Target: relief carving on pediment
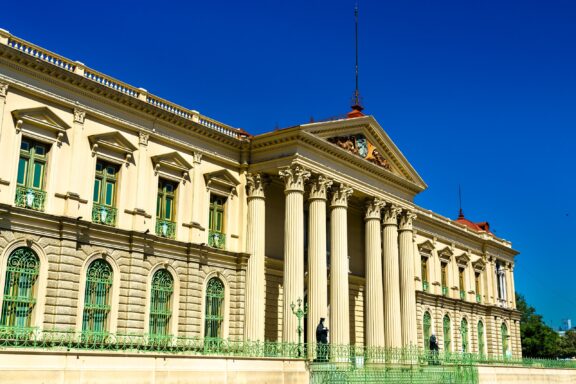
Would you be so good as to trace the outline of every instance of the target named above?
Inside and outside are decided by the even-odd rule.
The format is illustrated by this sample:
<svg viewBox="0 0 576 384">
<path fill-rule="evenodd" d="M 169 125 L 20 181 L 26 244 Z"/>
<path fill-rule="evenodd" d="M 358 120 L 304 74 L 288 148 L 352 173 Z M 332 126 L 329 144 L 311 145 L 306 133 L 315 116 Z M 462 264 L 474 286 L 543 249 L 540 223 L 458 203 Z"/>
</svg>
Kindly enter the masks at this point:
<svg viewBox="0 0 576 384">
<path fill-rule="evenodd" d="M 328 141 L 340 147 L 353 154 L 361 157 L 371 162 L 388 170 L 391 170 L 390 165 L 386 159 L 384 158 L 373 144 L 367 140 L 365 136 L 361 134 L 357 134 L 355 135 L 343 136 L 328 138 Z"/>
</svg>

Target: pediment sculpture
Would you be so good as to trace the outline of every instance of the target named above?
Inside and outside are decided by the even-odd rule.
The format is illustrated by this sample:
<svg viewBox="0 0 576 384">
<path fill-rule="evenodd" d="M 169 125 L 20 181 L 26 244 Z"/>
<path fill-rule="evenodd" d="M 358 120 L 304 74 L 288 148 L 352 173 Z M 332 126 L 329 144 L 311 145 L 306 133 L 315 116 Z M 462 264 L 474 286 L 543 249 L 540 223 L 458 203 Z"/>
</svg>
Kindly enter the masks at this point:
<svg viewBox="0 0 576 384">
<path fill-rule="evenodd" d="M 388 170 L 391 169 L 390 165 L 374 145 L 362 134 L 354 134 L 356 135 L 341 136 L 328 138 L 328 141 L 340 147 L 353 154 L 361 157 L 371 162 Z"/>
</svg>

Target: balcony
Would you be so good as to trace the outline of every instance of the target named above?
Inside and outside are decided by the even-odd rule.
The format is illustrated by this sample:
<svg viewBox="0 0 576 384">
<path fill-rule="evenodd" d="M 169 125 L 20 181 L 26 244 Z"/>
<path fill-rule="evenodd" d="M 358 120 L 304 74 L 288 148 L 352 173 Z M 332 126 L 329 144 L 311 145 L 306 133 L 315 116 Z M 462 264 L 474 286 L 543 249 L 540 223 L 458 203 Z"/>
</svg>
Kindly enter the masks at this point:
<svg viewBox="0 0 576 384">
<path fill-rule="evenodd" d="M 117 209 L 112 207 L 106 206 L 100 204 L 94 203 L 92 211 L 92 222 L 97 223 L 103 224 L 109 226 L 115 226 L 116 224 Z"/>
<path fill-rule="evenodd" d="M 45 202 L 46 192 L 41 190 L 29 188 L 21 186 L 17 186 L 16 190 L 15 205 L 18 207 L 26 208 L 38 211 L 44 211 L 44 206 Z"/>
<path fill-rule="evenodd" d="M 225 247 L 225 243 L 226 237 L 225 233 L 223 233 L 215 231 L 210 230 L 209 232 L 208 243 L 209 246 L 220 249 L 224 249 Z"/>
<path fill-rule="evenodd" d="M 429 284 L 428 281 L 424 280 L 423 279 L 422 285 L 422 289 L 424 292 L 428 292 L 429 288 Z"/>
<path fill-rule="evenodd" d="M 446 286 L 442 286 L 442 294 L 443 296 L 447 296 L 448 294 L 448 287 Z"/>
<path fill-rule="evenodd" d="M 175 238 L 176 224 L 176 223 L 171 221 L 165 220 L 157 219 L 155 232 L 158 236 L 173 239 Z"/>
<path fill-rule="evenodd" d="M 460 298 L 461 300 L 465 300 L 466 296 L 466 292 L 464 290 L 460 290 Z"/>
<path fill-rule="evenodd" d="M 481 294 L 476 294 L 476 301 L 477 303 L 481 303 Z"/>
</svg>

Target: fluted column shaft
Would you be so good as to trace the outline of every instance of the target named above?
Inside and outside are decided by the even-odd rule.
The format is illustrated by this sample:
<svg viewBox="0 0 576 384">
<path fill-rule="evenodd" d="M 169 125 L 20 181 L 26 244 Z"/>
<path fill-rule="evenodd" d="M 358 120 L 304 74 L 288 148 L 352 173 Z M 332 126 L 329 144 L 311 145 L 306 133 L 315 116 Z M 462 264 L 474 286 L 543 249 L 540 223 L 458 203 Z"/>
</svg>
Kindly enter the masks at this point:
<svg viewBox="0 0 576 384">
<path fill-rule="evenodd" d="M 412 222 L 417 216 L 409 211 L 404 211 L 400 218 L 399 235 L 399 258 L 400 280 L 400 295 L 401 299 L 400 303 L 402 330 L 402 346 L 415 346 L 417 342 L 416 317 L 416 305 L 414 280 L 413 243 L 413 231 Z"/>
<path fill-rule="evenodd" d="M 397 217 L 402 209 L 394 205 L 390 205 L 384 209 L 383 232 L 383 254 L 384 286 L 384 315 L 385 337 L 386 347 L 392 347 L 397 348 L 402 346 L 401 330 L 402 326 L 401 322 L 400 307 L 399 271 L 398 236 Z"/>
<path fill-rule="evenodd" d="M 366 209 L 365 222 L 365 265 L 366 287 L 366 347 L 385 347 L 383 323 L 384 324 L 382 265 L 381 234 L 380 230 L 381 212 L 384 205 L 383 201 L 379 199 L 373 199 L 368 201 Z"/>
<path fill-rule="evenodd" d="M 326 237 L 327 230 L 326 225 L 326 212 L 327 190 L 332 184 L 332 181 L 327 179 L 323 176 L 319 175 L 312 180 L 310 188 L 309 209 L 308 263 L 309 278 L 308 285 L 308 310 L 307 337 L 308 343 L 313 343 L 316 341 L 315 330 L 321 318 L 327 318 L 328 312 L 327 278 Z M 315 348 L 308 348 L 308 355 L 313 359 L 316 352 Z"/>
<path fill-rule="evenodd" d="M 304 300 L 304 231 L 303 202 L 304 182 L 311 174 L 296 164 L 287 169 L 278 172 L 285 182 L 285 217 L 284 240 L 284 266 L 283 289 L 283 317 L 282 338 L 283 342 L 298 342 L 298 337 L 297 329 L 298 325 L 297 317 L 292 312 L 290 305 L 300 299 Z"/>
<path fill-rule="evenodd" d="M 250 255 L 247 266 L 246 281 L 245 328 L 245 339 L 255 341 L 264 341 L 265 301 L 265 205 L 264 184 L 260 174 L 249 174 L 247 177 L 247 204 L 248 208 L 247 227 L 247 241 L 246 250 Z"/>
<path fill-rule="evenodd" d="M 349 269 L 348 260 L 347 223 L 347 201 L 353 190 L 343 185 L 332 189 L 331 210 L 331 269 L 330 292 L 330 342 L 334 345 L 348 345 L 350 340 L 349 313 L 349 292 L 348 273 Z"/>
</svg>

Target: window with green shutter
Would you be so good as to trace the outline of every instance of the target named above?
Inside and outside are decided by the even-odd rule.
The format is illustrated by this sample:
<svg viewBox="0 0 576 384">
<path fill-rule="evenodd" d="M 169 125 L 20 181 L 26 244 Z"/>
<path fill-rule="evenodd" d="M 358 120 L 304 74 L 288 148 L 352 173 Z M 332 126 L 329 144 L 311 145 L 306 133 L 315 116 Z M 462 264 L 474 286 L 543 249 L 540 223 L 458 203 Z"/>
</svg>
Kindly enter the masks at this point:
<svg viewBox="0 0 576 384">
<path fill-rule="evenodd" d="M 443 319 L 443 326 L 444 348 L 444 352 L 446 353 L 451 352 L 451 323 L 450 319 L 448 315 L 445 315 Z"/>
<path fill-rule="evenodd" d="M 466 318 L 461 320 L 460 328 L 461 344 L 462 348 L 462 352 L 466 353 L 467 351 L 468 353 L 468 326 Z"/>
<path fill-rule="evenodd" d="M 102 340 L 108 335 L 108 326 L 109 316 L 111 309 L 111 299 L 113 279 L 113 272 L 109 263 L 102 259 L 99 259 L 92 262 L 87 270 L 84 300 L 84 305 L 82 329 L 85 340 Z"/>
<path fill-rule="evenodd" d="M 150 337 L 153 339 L 163 339 L 170 335 L 170 322 L 172 315 L 172 297 L 174 289 L 174 281 L 172 276 L 168 270 L 164 269 L 160 269 L 154 273 L 152 280 L 150 305 L 149 328 Z"/>
<path fill-rule="evenodd" d="M 225 294 L 223 282 L 218 277 L 213 277 L 208 282 L 206 290 L 205 321 L 205 330 L 204 335 L 206 339 L 219 339 L 223 337 L 223 329 L 222 329 L 224 317 L 224 294 Z"/>
<path fill-rule="evenodd" d="M 483 356 L 485 353 L 484 332 L 484 326 L 482 321 L 479 321 L 477 326 L 478 336 L 478 352 L 480 356 Z"/>
<path fill-rule="evenodd" d="M 97 159 L 96 166 L 93 194 L 93 200 L 92 221 L 98 223 L 114 226 L 116 221 L 116 215 L 117 211 L 115 207 L 116 203 L 116 191 L 119 168 L 117 165 L 102 161 Z"/>
<path fill-rule="evenodd" d="M 8 258 L 7 262 L 2 301 L 2 311 L 0 319 L 0 329 L 5 331 L 14 332 L 30 331 L 32 315 L 36 302 L 36 285 L 39 272 L 40 262 L 38 257 L 31 248 L 22 247 L 13 251 Z"/>
<path fill-rule="evenodd" d="M 218 195 L 211 195 L 210 199 L 209 216 L 209 245 L 216 248 L 223 249 L 225 248 L 225 234 L 224 211 L 226 200 L 226 198 Z"/>
<path fill-rule="evenodd" d="M 158 184 L 157 202 L 156 211 L 156 235 L 169 238 L 174 238 L 176 229 L 175 220 L 175 208 L 177 183 L 160 178 Z"/>
<path fill-rule="evenodd" d="M 422 287 L 423 291 L 427 292 L 429 287 L 428 283 L 429 279 L 428 274 L 428 257 L 426 256 L 421 256 L 421 267 L 422 283 Z"/>
<path fill-rule="evenodd" d="M 50 146 L 42 143 L 23 137 L 21 142 L 17 176 L 17 183 L 15 204 L 18 206 L 38 210 L 43 210 L 45 197 L 44 187 L 45 181 L 45 172 L 47 160 L 47 154 Z"/>
</svg>

